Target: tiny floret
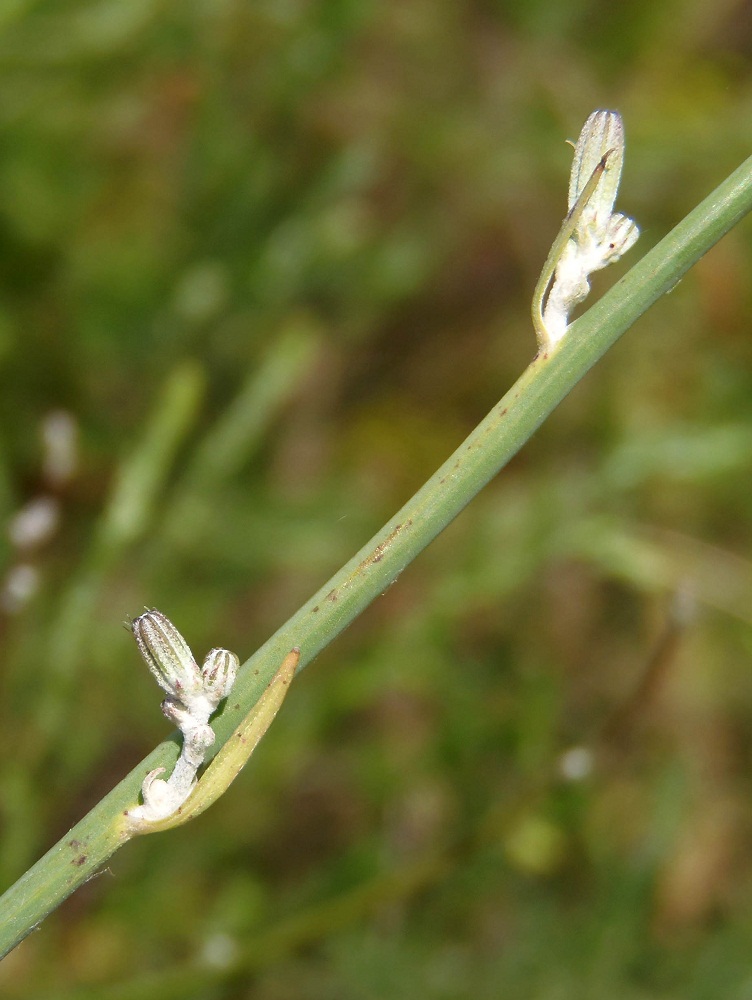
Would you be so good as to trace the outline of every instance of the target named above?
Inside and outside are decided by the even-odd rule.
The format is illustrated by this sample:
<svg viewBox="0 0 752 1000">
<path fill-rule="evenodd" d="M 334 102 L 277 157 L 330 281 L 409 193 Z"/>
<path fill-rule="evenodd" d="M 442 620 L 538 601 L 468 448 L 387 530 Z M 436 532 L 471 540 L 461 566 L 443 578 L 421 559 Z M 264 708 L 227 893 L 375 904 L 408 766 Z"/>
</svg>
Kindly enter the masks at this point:
<svg viewBox="0 0 752 1000">
<path fill-rule="evenodd" d="M 590 289 L 589 275 L 618 260 L 637 240 L 640 231 L 632 219 L 613 211 L 621 175 L 624 156 L 624 131 L 621 117 L 616 111 L 598 110 L 590 115 L 583 128 L 575 149 L 569 184 L 568 212 L 539 280 L 533 303 L 533 316 L 540 346 L 545 350 L 559 341 L 568 330 L 570 310 L 585 299 Z"/>
</svg>

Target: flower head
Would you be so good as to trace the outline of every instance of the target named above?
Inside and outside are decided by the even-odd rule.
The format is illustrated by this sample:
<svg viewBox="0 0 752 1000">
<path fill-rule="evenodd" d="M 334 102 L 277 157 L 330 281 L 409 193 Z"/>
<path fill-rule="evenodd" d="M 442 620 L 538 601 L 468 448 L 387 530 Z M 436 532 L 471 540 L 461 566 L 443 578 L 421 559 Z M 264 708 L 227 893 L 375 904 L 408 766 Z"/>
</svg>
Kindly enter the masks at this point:
<svg viewBox="0 0 752 1000">
<path fill-rule="evenodd" d="M 597 110 L 588 117 L 576 145 L 570 178 L 567 216 L 547 261 L 536 290 L 533 313 L 541 346 L 550 347 L 566 334 L 571 309 L 586 298 L 590 288 L 588 279 L 591 273 L 619 259 L 637 241 L 639 229 L 633 220 L 613 211 L 621 175 L 624 155 L 624 132 L 621 117 L 616 111 Z M 545 293 L 553 279 L 547 298 Z"/>
<path fill-rule="evenodd" d="M 238 656 L 225 649 L 212 649 L 199 669 L 188 644 L 169 619 L 153 608 L 133 620 L 130 624 L 140 652 L 148 667 L 167 696 L 162 703 L 162 710 L 166 718 L 178 726 L 184 736 L 181 753 L 169 778 L 160 778 L 165 768 L 158 768 L 148 773 L 142 784 L 143 804 L 127 811 L 131 822 L 152 824 L 165 819 L 178 811 L 195 786 L 197 773 L 215 739 L 214 729 L 207 723 L 219 704 L 229 693 L 235 681 L 239 664 Z"/>
</svg>

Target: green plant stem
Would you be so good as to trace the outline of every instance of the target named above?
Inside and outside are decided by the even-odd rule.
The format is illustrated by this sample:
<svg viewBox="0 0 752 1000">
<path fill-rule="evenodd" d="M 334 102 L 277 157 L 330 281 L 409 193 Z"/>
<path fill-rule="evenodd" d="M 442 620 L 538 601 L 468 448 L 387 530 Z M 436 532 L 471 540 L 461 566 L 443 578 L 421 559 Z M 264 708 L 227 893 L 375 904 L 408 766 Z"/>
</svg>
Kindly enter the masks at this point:
<svg viewBox="0 0 752 1000">
<path fill-rule="evenodd" d="M 751 157 L 570 328 L 566 336 L 549 353 L 538 355 L 516 383 L 440 469 L 375 537 L 244 664 L 230 705 L 216 721 L 216 751 L 255 703 L 288 651 L 295 645 L 301 648 L 301 668 L 397 579 L 402 570 L 450 523 L 532 435 L 548 415 L 629 326 L 662 295 L 669 291 L 704 253 L 752 208 L 752 161 Z M 5 954 L 66 897 L 101 868 L 104 862 L 123 843 L 121 816 L 123 809 L 136 803 L 144 773 L 160 765 L 170 769 L 179 753 L 174 739 L 162 743 L 0 899 L 0 954 Z"/>
</svg>

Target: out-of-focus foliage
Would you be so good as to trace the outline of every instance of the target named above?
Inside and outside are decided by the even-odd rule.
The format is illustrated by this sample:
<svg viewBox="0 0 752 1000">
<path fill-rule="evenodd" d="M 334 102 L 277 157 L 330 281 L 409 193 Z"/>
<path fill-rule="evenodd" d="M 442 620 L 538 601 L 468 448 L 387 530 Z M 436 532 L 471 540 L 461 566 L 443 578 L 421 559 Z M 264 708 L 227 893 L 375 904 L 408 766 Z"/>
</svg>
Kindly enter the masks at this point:
<svg viewBox="0 0 752 1000">
<path fill-rule="evenodd" d="M 747 5 L 733 0 L 613 3 L 547 0 L 7 0 L 0 8 L 0 509 L 2 513 L 2 723 L 0 872 L 8 885 L 167 733 L 155 688 L 120 621 L 146 604 L 167 612 L 201 656 L 214 644 L 248 655 L 400 506 L 509 386 L 534 353 L 529 297 L 565 208 L 571 139 L 594 107 L 618 107 L 627 123 L 627 150 L 620 205 L 643 229 L 634 261 L 752 150 L 752 19 Z M 742 1000 L 752 991 L 752 740 L 752 266 L 752 229 L 744 222 L 626 336 L 502 475 L 364 617 L 301 676 L 251 768 L 211 811 L 186 828 L 131 844 L 1 965 L 0 990 L 8 998 L 52 997 L 58 989 L 106 988 L 165 970 L 190 972 L 174 996 L 260 999 L 513 997 L 541 1000 Z M 50 530 L 33 535 L 18 512 L 44 497 Z M 76 437 L 72 467 L 40 434 Z M 164 981 L 118 995 L 167 998 Z"/>
</svg>

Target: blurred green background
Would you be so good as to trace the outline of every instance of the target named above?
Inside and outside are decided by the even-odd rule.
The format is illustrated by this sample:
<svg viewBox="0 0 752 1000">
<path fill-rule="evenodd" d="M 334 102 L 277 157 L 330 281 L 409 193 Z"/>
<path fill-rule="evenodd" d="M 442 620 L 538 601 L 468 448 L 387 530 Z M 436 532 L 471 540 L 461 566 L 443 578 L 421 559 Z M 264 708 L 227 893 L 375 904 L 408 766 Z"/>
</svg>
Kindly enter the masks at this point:
<svg viewBox="0 0 752 1000">
<path fill-rule="evenodd" d="M 572 140 L 593 108 L 619 108 L 627 126 L 627 157 L 618 208 L 637 219 L 644 235 L 627 260 L 594 280 L 601 292 L 752 151 L 752 9 L 738 0 L 638 0 L 620 5 L 588 0 L 2 0 L 0 15 L 0 506 L 2 510 L 0 872 L 7 887 L 170 731 L 159 713 L 159 694 L 120 621 L 148 604 L 167 613 L 201 657 L 214 644 L 249 655 L 398 509 L 507 389 L 535 353 L 528 312 L 532 289 L 565 210 Z M 295 1000 L 498 997 L 544 1000 L 745 1000 L 752 997 L 752 337 L 752 226 L 744 221 L 610 352 L 503 474 L 355 625 L 304 672 L 253 762 L 224 799 L 192 825 L 130 844 L 0 966 L 3 997 L 106 996 Z"/>
</svg>

